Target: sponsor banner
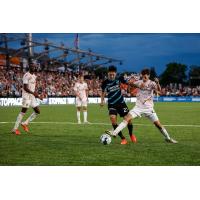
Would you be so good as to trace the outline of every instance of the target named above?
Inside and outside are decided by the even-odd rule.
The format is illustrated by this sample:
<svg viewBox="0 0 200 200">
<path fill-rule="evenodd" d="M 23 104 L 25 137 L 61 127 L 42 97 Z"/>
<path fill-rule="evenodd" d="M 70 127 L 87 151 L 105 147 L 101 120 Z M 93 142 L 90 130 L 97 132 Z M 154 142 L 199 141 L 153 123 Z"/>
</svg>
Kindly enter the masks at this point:
<svg viewBox="0 0 200 200">
<path fill-rule="evenodd" d="M 200 102 L 200 97 L 187 96 L 185 97 L 168 97 L 165 96 L 161 97 L 154 97 L 154 102 Z"/>
<path fill-rule="evenodd" d="M 46 98 L 41 101 L 42 100 L 37 100 L 40 105 L 60 105 L 71 104 L 75 104 L 75 97 L 61 97 L 63 98 L 57 97 L 49 97 L 51 98 Z M 0 106 L 21 106 L 22 104 L 22 98 L 0 98 Z M 88 103 L 91 104 L 96 104 L 101 102 L 101 98 L 99 97 L 92 97 L 88 98 Z M 134 98 L 125 98 L 125 101 L 128 102 L 135 102 L 136 100 L 136 98 L 132 97 Z M 107 98 L 105 98 L 105 102 L 107 102 Z"/>
<path fill-rule="evenodd" d="M 40 105 L 60 105 L 71 104 L 75 104 L 75 97 L 61 97 L 63 98 L 57 97 L 49 97 L 51 98 L 46 98 L 42 100 L 44 101 L 38 100 L 38 101 Z M 154 97 L 154 102 L 200 102 L 200 97 L 195 97 L 190 96 L 186 97 Z M 21 106 L 22 104 L 22 98 L 0 98 L 0 106 Z M 101 99 L 100 97 L 92 97 L 88 98 L 88 103 L 91 104 L 95 104 L 100 103 Z M 125 102 L 130 103 L 128 102 L 134 103 L 136 100 L 135 96 L 130 98 L 125 98 Z M 105 102 L 107 102 L 107 98 L 105 98 Z"/>
</svg>

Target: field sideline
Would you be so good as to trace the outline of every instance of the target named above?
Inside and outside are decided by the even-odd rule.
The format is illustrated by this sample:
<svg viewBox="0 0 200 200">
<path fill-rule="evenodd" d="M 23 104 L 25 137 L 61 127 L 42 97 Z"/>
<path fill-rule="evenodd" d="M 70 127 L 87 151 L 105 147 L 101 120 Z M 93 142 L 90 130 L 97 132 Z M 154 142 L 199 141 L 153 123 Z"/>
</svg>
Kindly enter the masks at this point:
<svg viewBox="0 0 200 200">
<path fill-rule="evenodd" d="M 121 165 L 119 166 L 149 165 L 157 166 L 162 165 L 200 165 L 200 103 L 155 103 L 155 109 L 162 123 L 165 124 L 167 129 L 173 138 L 179 141 L 177 145 L 165 143 L 161 135 L 147 119 L 143 118 L 134 120 L 134 132 L 138 139 L 138 143 L 134 144 L 130 142 L 127 129 L 123 131 L 129 142 L 127 146 L 120 145 L 119 138 L 113 139 L 111 145 L 105 146 L 99 143 L 99 137 L 104 131 L 110 128 L 107 111 L 107 107 L 101 108 L 97 105 L 89 105 L 89 120 L 93 124 L 86 125 L 82 124 L 80 125 L 76 124 L 76 113 L 75 106 L 71 105 L 57 106 L 41 106 L 41 115 L 30 125 L 31 133 L 27 134 L 22 131 L 22 135 L 16 136 L 9 133 L 12 128 L 17 115 L 21 107 L 0 107 L 0 165 L 32 165 L 47 166 L 51 165 L 74 166 L 90 165 L 94 166 Z M 128 108 L 132 108 L 131 103 Z M 31 108 L 28 113 L 30 114 Z"/>
</svg>

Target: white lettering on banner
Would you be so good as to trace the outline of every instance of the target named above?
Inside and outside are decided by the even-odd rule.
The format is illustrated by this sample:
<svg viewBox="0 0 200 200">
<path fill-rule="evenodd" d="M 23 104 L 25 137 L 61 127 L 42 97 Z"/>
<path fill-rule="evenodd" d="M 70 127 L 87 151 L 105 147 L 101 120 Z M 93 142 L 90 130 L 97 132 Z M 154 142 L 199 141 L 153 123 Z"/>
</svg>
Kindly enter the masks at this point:
<svg viewBox="0 0 200 200">
<path fill-rule="evenodd" d="M 18 106 L 22 105 L 22 98 L 0 98 L 0 106 Z"/>
<path fill-rule="evenodd" d="M 67 103 L 66 99 L 68 98 L 49 98 L 49 105 L 62 104 L 66 104 Z"/>
<path fill-rule="evenodd" d="M 74 98 L 72 97 L 70 98 L 66 98 L 66 104 L 75 104 L 75 96 Z"/>
<path fill-rule="evenodd" d="M 71 104 L 75 104 L 75 99 L 74 97 L 64 98 L 54 97 L 56 98 L 46 98 L 42 100 L 44 101 L 38 100 L 39 104 L 50 105 L 60 105 Z M 22 98 L 0 98 L 0 106 L 21 106 L 22 104 Z M 97 104 L 101 102 L 101 98 L 99 97 L 90 97 L 92 98 L 88 98 L 88 103 L 91 104 Z M 132 98 L 125 98 L 125 102 L 135 102 L 136 100 L 136 98 L 134 97 Z M 105 98 L 105 103 L 107 103 L 107 98 Z"/>
<path fill-rule="evenodd" d="M 164 96 L 163 101 L 176 101 L 176 98 L 170 97 L 165 97 Z"/>
<path fill-rule="evenodd" d="M 200 102 L 200 98 L 196 97 L 197 98 L 192 98 L 192 101 L 195 102 Z"/>
</svg>

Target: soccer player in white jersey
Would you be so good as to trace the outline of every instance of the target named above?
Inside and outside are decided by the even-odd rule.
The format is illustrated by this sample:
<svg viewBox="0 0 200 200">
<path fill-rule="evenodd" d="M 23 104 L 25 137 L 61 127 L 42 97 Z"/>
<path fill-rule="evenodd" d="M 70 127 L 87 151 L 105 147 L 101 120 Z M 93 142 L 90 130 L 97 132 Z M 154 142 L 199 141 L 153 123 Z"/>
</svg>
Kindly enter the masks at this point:
<svg viewBox="0 0 200 200">
<path fill-rule="evenodd" d="M 78 80 L 79 81 L 75 83 L 74 89 L 76 96 L 76 102 L 77 112 L 77 116 L 78 124 L 81 124 L 80 113 L 82 107 L 83 110 L 84 123 L 89 123 L 87 119 L 87 109 L 88 93 L 88 86 L 86 82 L 84 81 L 84 77 L 83 75 L 79 75 Z"/>
<path fill-rule="evenodd" d="M 13 129 L 12 132 L 13 133 L 17 135 L 21 134 L 20 133 L 19 128 L 18 130 L 20 123 L 25 132 L 29 132 L 29 126 L 28 128 L 29 122 L 30 122 L 34 120 L 40 112 L 36 98 L 40 98 L 42 101 L 42 97 L 38 95 L 35 91 L 36 83 L 36 76 L 34 73 L 36 70 L 35 64 L 32 62 L 30 62 L 29 66 L 29 70 L 28 72 L 24 74 L 23 79 L 22 99 L 22 107 L 21 111 L 18 115 Z M 22 120 L 25 114 L 30 106 L 33 108 L 34 111 L 23 123 Z"/>
<path fill-rule="evenodd" d="M 129 120 L 133 119 L 137 117 L 141 117 L 142 115 L 146 117 L 151 121 L 154 123 L 154 124 L 162 134 L 167 142 L 172 143 L 177 143 L 177 141 L 171 138 L 168 133 L 166 129 L 164 127 L 160 122 L 156 113 L 154 110 L 153 98 L 154 92 L 159 92 L 161 91 L 161 87 L 159 83 L 159 81 L 156 77 L 155 81 L 152 81 L 149 79 L 150 75 L 150 70 L 148 69 L 144 69 L 141 73 L 142 78 L 143 79 L 129 84 L 131 85 L 138 88 L 136 103 L 135 107 L 131 110 L 129 112 L 124 118 L 124 121 L 120 123 L 118 127 L 113 131 L 106 131 L 109 135 L 115 136 L 127 126 Z"/>
</svg>

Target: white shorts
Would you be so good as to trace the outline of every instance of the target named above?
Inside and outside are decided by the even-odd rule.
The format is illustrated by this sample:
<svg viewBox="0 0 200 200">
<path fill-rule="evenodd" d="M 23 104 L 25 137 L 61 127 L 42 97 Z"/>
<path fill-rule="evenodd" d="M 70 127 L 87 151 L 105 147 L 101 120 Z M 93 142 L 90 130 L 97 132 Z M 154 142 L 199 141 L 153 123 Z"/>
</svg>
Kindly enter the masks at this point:
<svg viewBox="0 0 200 200">
<path fill-rule="evenodd" d="M 39 105 L 35 97 L 33 96 L 28 96 L 30 97 L 26 96 L 24 97 L 22 97 L 22 107 L 27 108 L 29 108 L 31 106 L 33 108 L 37 107 Z"/>
<path fill-rule="evenodd" d="M 87 99 L 85 100 L 81 100 L 78 98 L 76 98 L 76 107 L 83 107 L 81 106 L 86 107 L 87 107 Z"/>
<path fill-rule="evenodd" d="M 151 121 L 154 122 L 159 120 L 157 115 L 153 108 L 140 108 L 136 106 L 128 112 L 130 113 L 128 114 L 131 114 L 133 118 L 145 116 L 146 117 Z"/>
</svg>

